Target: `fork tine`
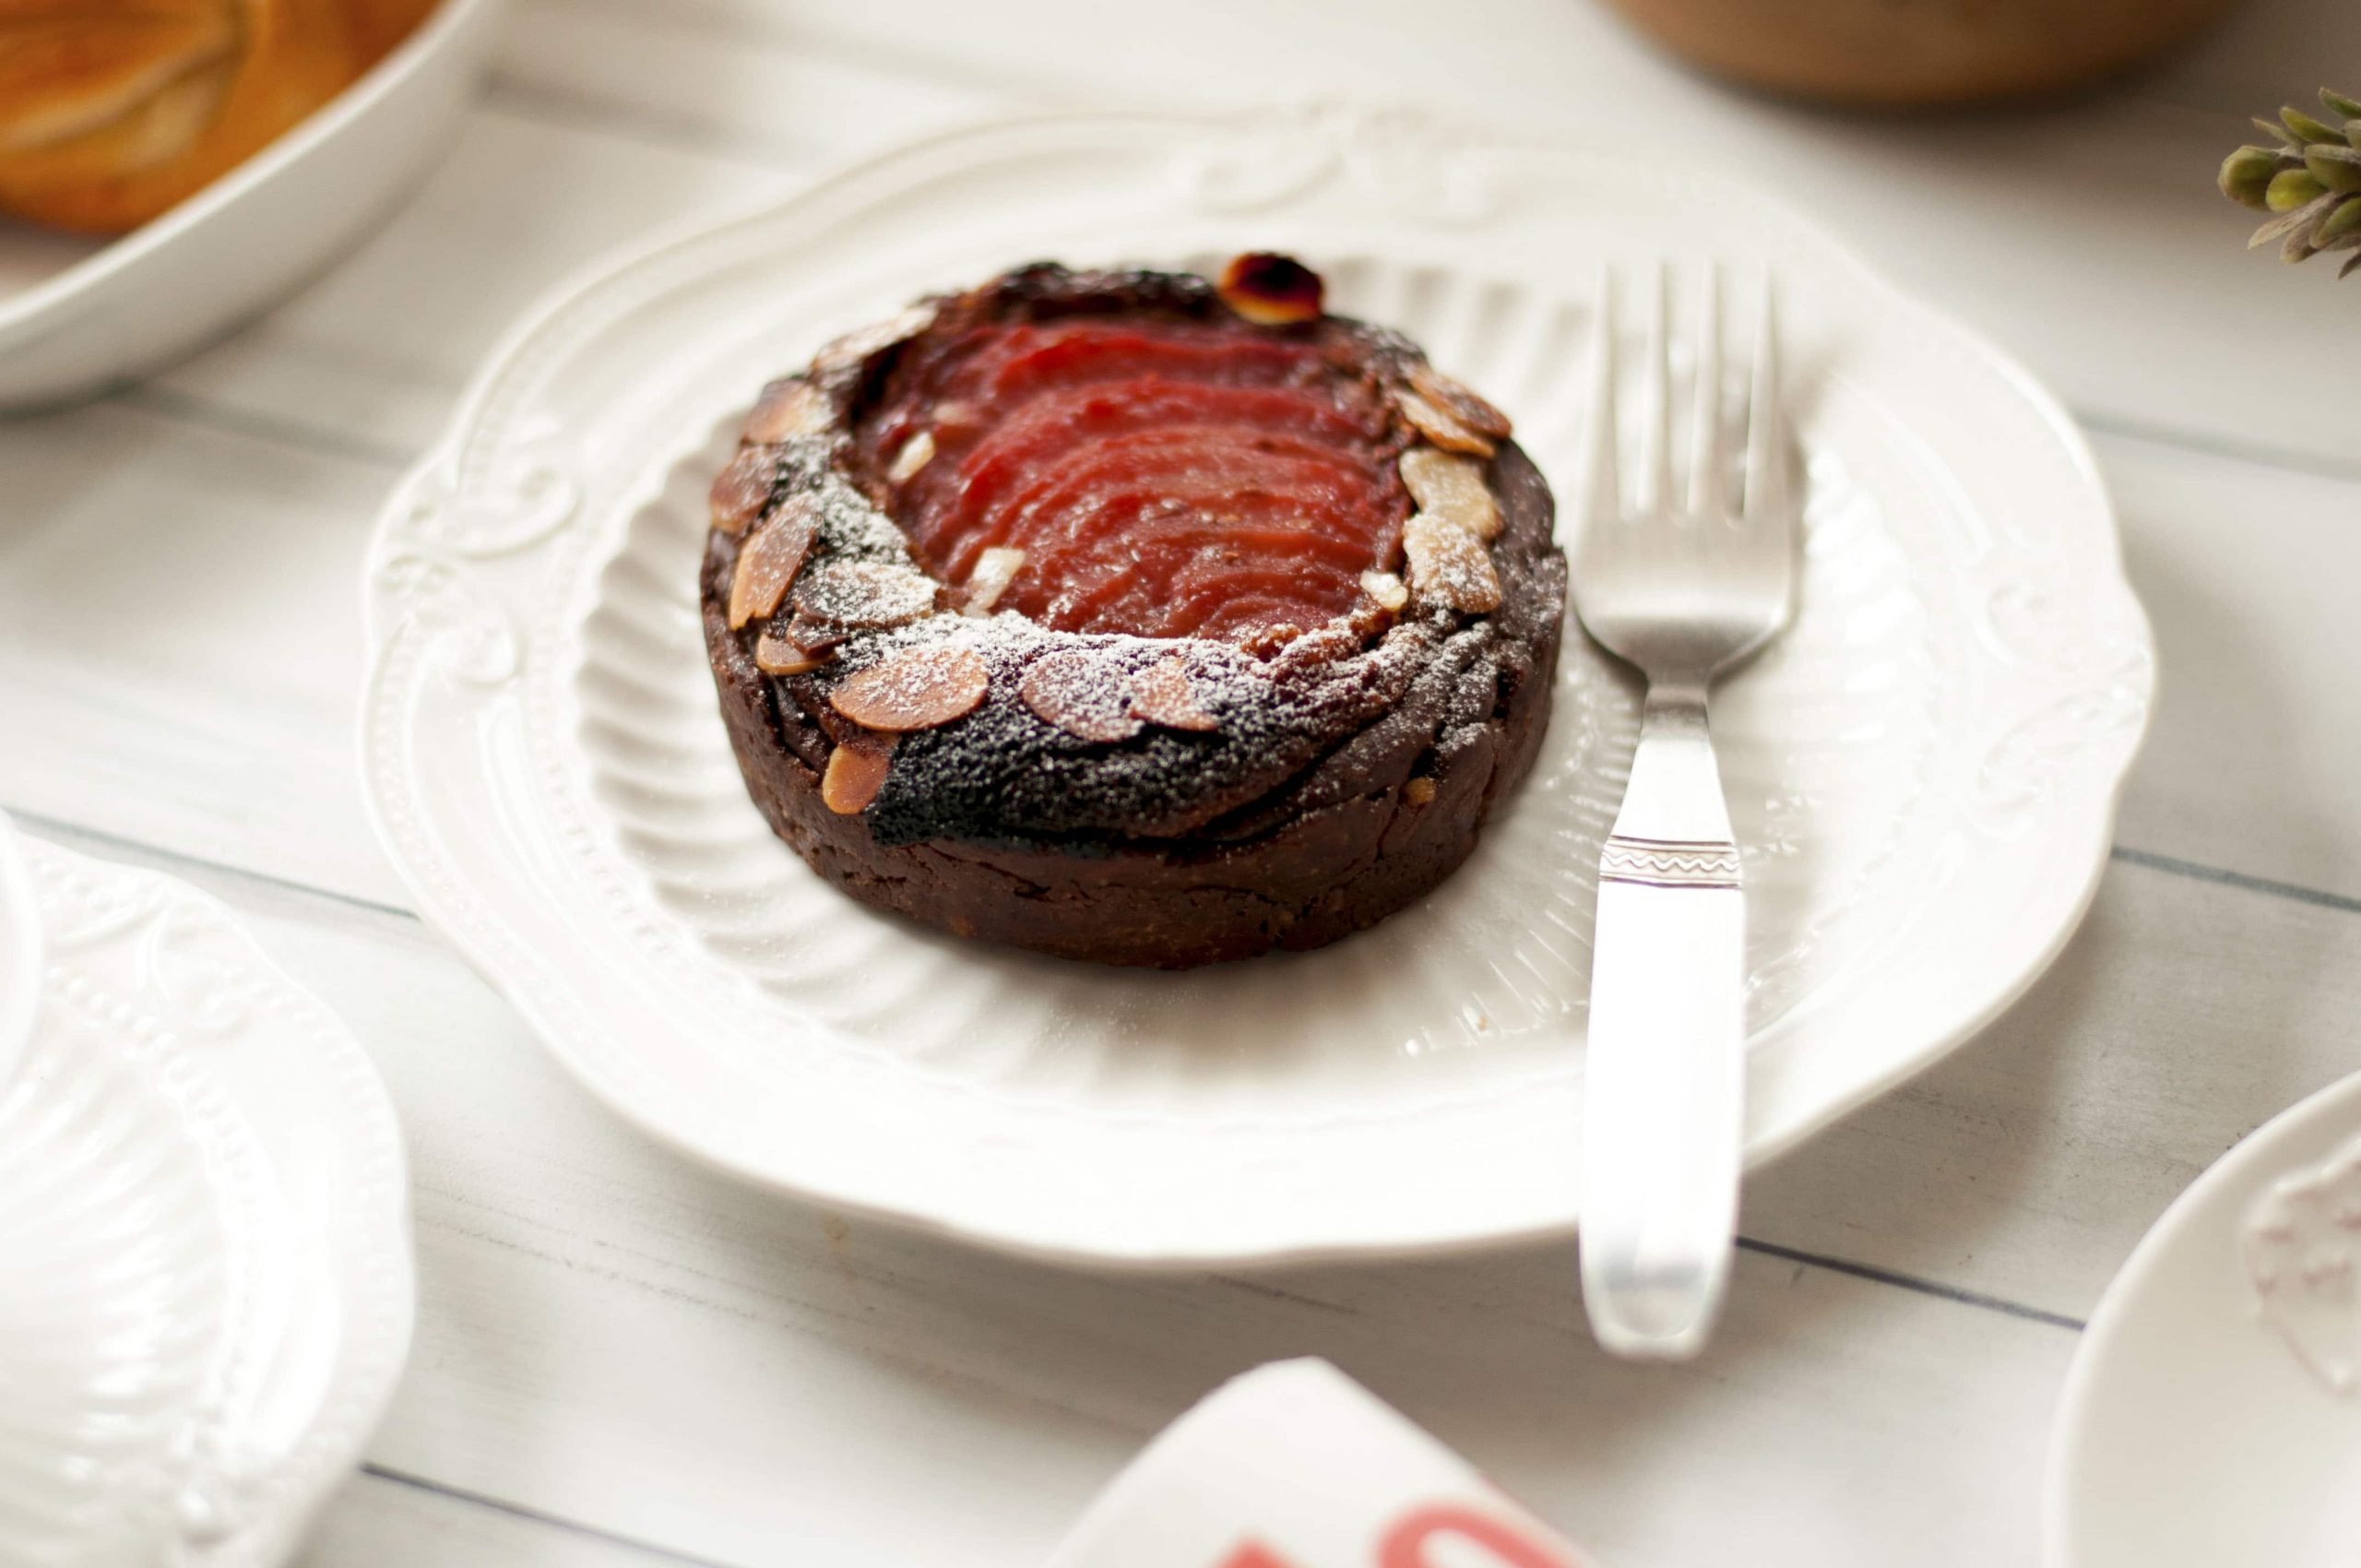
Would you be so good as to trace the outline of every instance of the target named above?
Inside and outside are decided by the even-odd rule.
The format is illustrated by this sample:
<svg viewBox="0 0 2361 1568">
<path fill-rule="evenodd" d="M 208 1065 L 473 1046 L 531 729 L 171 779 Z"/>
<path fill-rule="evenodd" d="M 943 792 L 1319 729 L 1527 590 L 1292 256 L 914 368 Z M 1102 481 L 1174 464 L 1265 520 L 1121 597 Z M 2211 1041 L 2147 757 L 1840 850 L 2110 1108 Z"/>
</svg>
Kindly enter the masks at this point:
<svg viewBox="0 0 2361 1568">
<path fill-rule="evenodd" d="M 1774 282 L 1766 267 L 1762 279 L 1759 327 L 1749 402 L 1744 515 L 1750 521 L 1775 520 L 1786 505 L 1786 482 L 1779 392 L 1779 374 Z"/>
<path fill-rule="evenodd" d="M 1689 507 L 1699 520 L 1723 519 L 1726 512 L 1726 456 L 1721 427 L 1722 358 L 1718 263 L 1708 261 L 1701 289 Z"/>
<path fill-rule="evenodd" d="M 1592 360 L 1593 380 L 1587 422 L 1589 471 L 1586 511 L 1582 522 L 1585 531 L 1615 523 L 1620 508 L 1617 455 L 1618 441 L 1615 409 L 1617 392 L 1615 288 L 1612 264 L 1601 265 L 1594 322 Z"/>
<path fill-rule="evenodd" d="M 1668 266 L 1660 260 L 1655 269 L 1648 350 L 1648 374 L 1643 415 L 1645 447 L 1639 509 L 1643 516 L 1670 509 L 1675 504 L 1671 451 Z"/>
</svg>

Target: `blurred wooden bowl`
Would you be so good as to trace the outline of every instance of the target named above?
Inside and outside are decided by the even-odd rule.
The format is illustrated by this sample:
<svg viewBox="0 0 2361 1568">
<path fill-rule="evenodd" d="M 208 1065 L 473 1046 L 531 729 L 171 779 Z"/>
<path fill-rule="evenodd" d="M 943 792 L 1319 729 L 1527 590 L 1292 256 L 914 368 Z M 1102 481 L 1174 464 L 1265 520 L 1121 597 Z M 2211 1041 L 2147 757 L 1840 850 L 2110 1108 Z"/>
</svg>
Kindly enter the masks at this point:
<svg viewBox="0 0 2361 1568">
<path fill-rule="evenodd" d="M 2234 7 L 2238 0 L 1610 0 L 1626 18 L 1661 44 L 1703 70 L 1774 93 L 1858 106 L 1934 106 L 2064 92 L 2106 80 L 2194 36 Z"/>
</svg>

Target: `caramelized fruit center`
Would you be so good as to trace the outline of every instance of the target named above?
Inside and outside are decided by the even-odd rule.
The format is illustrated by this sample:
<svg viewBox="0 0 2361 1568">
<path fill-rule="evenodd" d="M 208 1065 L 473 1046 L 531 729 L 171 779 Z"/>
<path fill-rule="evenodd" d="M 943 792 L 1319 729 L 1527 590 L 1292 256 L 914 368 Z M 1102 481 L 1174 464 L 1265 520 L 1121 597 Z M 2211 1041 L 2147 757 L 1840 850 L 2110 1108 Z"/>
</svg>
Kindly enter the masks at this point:
<svg viewBox="0 0 2361 1568">
<path fill-rule="evenodd" d="M 1236 321 L 1086 315 L 1041 322 L 984 323 L 925 337 L 909 346 L 858 436 L 877 472 L 898 475 L 893 510 L 920 562 L 943 583 L 962 588 L 987 549 L 1022 550 L 1024 562 L 995 601 L 1056 630 L 1247 640 L 1281 624 L 1311 629 L 1354 606 L 1362 572 L 1395 559 L 1410 501 L 1394 470 L 1386 401 L 1372 382 L 1331 361 L 1318 342 Z"/>
</svg>

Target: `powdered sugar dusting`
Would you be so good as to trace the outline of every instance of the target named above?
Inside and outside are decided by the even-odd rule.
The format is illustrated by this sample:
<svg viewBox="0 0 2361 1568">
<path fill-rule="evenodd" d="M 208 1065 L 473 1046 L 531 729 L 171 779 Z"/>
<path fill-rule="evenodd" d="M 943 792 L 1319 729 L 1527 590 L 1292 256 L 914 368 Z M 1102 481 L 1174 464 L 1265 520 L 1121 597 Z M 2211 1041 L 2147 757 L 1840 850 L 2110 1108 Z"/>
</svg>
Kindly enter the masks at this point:
<svg viewBox="0 0 2361 1568">
<path fill-rule="evenodd" d="M 1429 513 L 1416 513 L 1404 527 L 1404 549 L 1409 566 L 1410 585 L 1421 601 L 1434 603 L 1454 611 L 1484 614 L 1499 607 L 1502 590 L 1488 551 L 1480 540 L 1455 523 Z"/>
<path fill-rule="evenodd" d="M 830 702 L 838 713 L 869 730 L 904 731 L 934 728 L 960 718 L 982 703 L 989 690 L 989 674 L 983 659 L 971 648 L 949 642 L 937 642 L 901 650 L 845 681 L 831 695 Z"/>
<path fill-rule="evenodd" d="M 1171 656 L 1132 677 L 1126 687 L 1133 714 L 1168 728 L 1196 731 L 1216 730 L 1220 721 L 1199 704 L 1185 659 Z"/>
<path fill-rule="evenodd" d="M 912 566 L 875 561 L 834 561 L 814 566 L 803 574 L 794 591 L 794 604 L 799 615 L 844 628 L 882 628 L 906 624 L 931 613 L 934 609 L 940 586 Z"/>
<path fill-rule="evenodd" d="M 1141 721 L 1131 716 L 1121 664 L 1092 649 L 1076 648 L 1052 652 L 1031 662 L 1019 684 L 1020 697 L 1033 713 L 1071 734 L 1087 741 L 1112 742 L 1127 739 L 1140 731 Z"/>
<path fill-rule="evenodd" d="M 820 539 L 831 556 L 891 563 L 917 569 L 904 536 L 893 522 L 848 481 L 830 471 L 811 486 L 820 520 Z"/>
<path fill-rule="evenodd" d="M 1489 540 L 1499 533 L 1503 523 L 1500 508 L 1487 483 L 1482 464 L 1474 458 L 1420 444 L 1404 451 L 1396 462 L 1400 475 L 1419 509 L 1461 526 L 1480 540 Z"/>
</svg>

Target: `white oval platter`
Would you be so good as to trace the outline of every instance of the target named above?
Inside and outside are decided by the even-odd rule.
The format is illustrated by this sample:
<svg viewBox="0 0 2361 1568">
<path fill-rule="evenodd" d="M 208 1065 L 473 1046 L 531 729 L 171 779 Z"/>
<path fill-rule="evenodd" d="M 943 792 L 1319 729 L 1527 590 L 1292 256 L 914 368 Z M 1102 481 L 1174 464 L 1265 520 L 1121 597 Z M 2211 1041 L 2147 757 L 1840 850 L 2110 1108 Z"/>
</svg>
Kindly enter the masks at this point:
<svg viewBox="0 0 2361 1568">
<path fill-rule="evenodd" d="M 408 1350 L 415 1298 L 404 1159 L 394 1112 L 367 1056 L 333 1015 L 273 968 L 219 905 L 170 878 L 28 844 L 50 956 L 39 1023 L 16 1080 L 0 1092 L 0 1557 L 23 1568 L 268 1568 L 291 1555 L 316 1510 L 350 1469 L 391 1395 Z"/>
<path fill-rule="evenodd" d="M 2206 1568 L 2227 1563 L 2270 1564 L 2272 1568 L 2346 1568 L 2361 1550 L 2361 1074 L 2318 1092 L 2248 1135 L 2178 1197 L 2147 1234 L 2106 1291 L 2078 1348 L 2056 1418 L 2045 1488 L 2047 1568 Z"/>
<path fill-rule="evenodd" d="M 380 831 L 427 914 L 513 997 L 564 1063 L 623 1115 L 704 1160 L 811 1198 L 1046 1257 L 1168 1265 L 1425 1250 L 1561 1231 L 1572 1223 L 1592 869 L 1634 728 L 1629 682 L 1572 636 L 1542 761 L 1470 863 L 1423 904 L 1326 951 L 1171 976 L 1104 970 L 956 943 L 863 910 L 823 885 L 767 834 L 735 775 L 702 656 L 693 596 L 706 485 L 732 411 L 832 334 L 1026 259 L 1204 265 L 1242 247 L 1295 250 L 1329 276 L 1333 307 L 1401 327 L 1506 408 L 1561 495 L 1572 493 L 1590 293 L 1603 263 L 1702 262 L 1700 211 L 1736 293 L 1766 263 L 1778 276 L 1810 502 L 1797 627 L 1716 700 L 1753 909 L 1750 1153 L 1767 1157 L 1928 1063 L 2005 1006 L 2064 944 L 2106 863 L 2115 796 L 2149 711 L 2153 656 L 2144 620 L 2123 578 L 2109 505 L 2071 422 L 2012 362 L 1875 277 L 1808 224 L 1746 190 L 1404 116 L 1333 106 L 1218 118 L 1086 114 L 1007 123 L 912 145 L 750 215 L 671 237 L 561 291 L 492 356 L 447 438 L 391 498 L 368 563 L 364 773 Z"/>
</svg>

